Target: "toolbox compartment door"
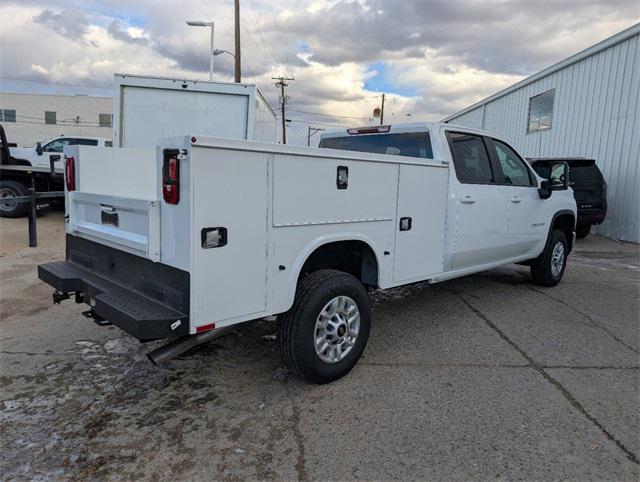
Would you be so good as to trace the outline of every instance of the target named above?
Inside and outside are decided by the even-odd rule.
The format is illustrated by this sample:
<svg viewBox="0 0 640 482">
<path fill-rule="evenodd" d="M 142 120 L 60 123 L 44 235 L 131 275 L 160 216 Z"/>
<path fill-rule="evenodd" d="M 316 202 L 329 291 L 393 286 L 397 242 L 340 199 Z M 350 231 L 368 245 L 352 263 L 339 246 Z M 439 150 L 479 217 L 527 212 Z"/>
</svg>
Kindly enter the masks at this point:
<svg viewBox="0 0 640 482">
<path fill-rule="evenodd" d="M 191 154 L 193 231 L 191 269 L 191 319 L 194 327 L 215 322 L 218 327 L 259 316 L 266 308 L 268 197 L 268 164 L 271 154 L 265 153 L 217 148 L 193 147 Z M 206 244 L 207 231 L 225 234 L 217 248 Z"/>
<path fill-rule="evenodd" d="M 399 171 L 397 217 L 393 278 L 395 283 L 407 283 L 423 279 L 442 272 L 444 268 L 444 238 L 448 180 L 448 168 L 414 165 L 401 165 Z"/>
<path fill-rule="evenodd" d="M 160 228 L 159 205 L 157 201 L 112 196 L 75 191 L 69 193 L 68 218 L 67 232 L 120 250 L 156 261 L 160 260 Z"/>
</svg>

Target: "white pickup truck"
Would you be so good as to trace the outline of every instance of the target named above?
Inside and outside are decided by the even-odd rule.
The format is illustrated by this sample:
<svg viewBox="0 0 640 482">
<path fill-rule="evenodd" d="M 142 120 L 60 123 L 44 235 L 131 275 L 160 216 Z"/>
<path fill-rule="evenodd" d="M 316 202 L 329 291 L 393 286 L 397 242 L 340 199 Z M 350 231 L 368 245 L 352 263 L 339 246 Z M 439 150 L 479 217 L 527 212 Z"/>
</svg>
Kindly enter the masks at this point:
<svg viewBox="0 0 640 482">
<path fill-rule="evenodd" d="M 425 280 L 434 283 L 511 263 L 529 263 L 534 283 L 552 287 L 561 280 L 574 239 L 576 204 L 569 189 L 566 163 L 553 164 L 549 181 L 541 179 L 514 149 L 491 133 L 451 125 L 426 123 L 349 129 L 323 135 L 319 149 L 194 136 L 159 139 L 153 163 L 135 149 L 100 149 L 81 147 L 66 148 L 67 221 L 66 260 L 39 265 L 39 277 L 54 287 L 54 303 L 74 295 L 77 302 L 91 305 L 86 315 L 101 323 L 111 322 L 140 340 L 176 339 L 150 354 L 151 361 L 162 362 L 243 322 L 277 314 L 277 338 L 285 364 L 302 377 L 316 383 L 332 382 L 350 372 L 366 346 L 372 319 L 367 287 L 388 288 Z"/>
<path fill-rule="evenodd" d="M 55 164 L 55 162 L 59 161 L 63 153 L 64 147 L 71 145 L 82 145 L 102 147 L 111 147 L 113 143 L 109 140 L 104 138 L 83 136 L 67 136 L 63 135 L 44 142 L 44 144 L 38 142 L 35 147 L 10 148 L 11 155 L 15 158 L 24 160 L 29 162 L 31 166 L 36 166 L 50 168 L 52 160 Z"/>
</svg>

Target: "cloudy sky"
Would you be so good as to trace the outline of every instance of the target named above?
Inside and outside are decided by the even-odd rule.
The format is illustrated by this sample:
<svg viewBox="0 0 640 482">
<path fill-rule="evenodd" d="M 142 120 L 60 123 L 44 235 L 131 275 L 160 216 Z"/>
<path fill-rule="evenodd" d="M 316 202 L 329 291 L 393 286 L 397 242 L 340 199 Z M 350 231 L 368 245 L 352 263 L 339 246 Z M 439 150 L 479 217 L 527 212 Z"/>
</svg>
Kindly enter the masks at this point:
<svg viewBox="0 0 640 482">
<path fill-rule="evenodd" d="M 257 83 L 273 107 L 278 104 L 278 94 L 270 77 L 283 74 L 296 77 L 289 88 L 290 139 L 299 144 L 306 140 L 307 126 L 367 124 L 381 92 L 387 92 L 386 117 L 389 122 L 440 119 L 531 74 L 640 21 L 640 5 L 637 0 L 477 0 L 241 0 L 243 81 Z M 111 83 L 114 72 L 208 79 L 208 30 L 184 25 L 187 19 L 216 21 L 215 47 L 233 51 L 233 0 L 45 0 L 0 0 L 0 86 L 3 91 L 112 95 Z M 233 81 L 233 58 L 224 55 L 215 58 L 215 79 Z"/>
</svg>

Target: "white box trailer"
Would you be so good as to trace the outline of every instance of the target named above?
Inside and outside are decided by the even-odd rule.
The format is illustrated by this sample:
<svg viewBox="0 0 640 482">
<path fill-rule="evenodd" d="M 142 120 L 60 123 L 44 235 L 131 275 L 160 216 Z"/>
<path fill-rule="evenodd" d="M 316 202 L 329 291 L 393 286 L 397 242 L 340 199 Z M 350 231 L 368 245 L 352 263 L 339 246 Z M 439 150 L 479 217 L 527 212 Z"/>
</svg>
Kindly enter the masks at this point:
<svg viewBox="0 0 640 482">
<path fill-rule="evenodd" d="M 276 142 L 276 116 L 255 84 L 213 82 L 121 74 L 114 74 L 114 89 L 113 145 L 117 147 L 154 148 L 159 137 L 182 135 L 200 135 L 268 142 Z"/>
</svg>

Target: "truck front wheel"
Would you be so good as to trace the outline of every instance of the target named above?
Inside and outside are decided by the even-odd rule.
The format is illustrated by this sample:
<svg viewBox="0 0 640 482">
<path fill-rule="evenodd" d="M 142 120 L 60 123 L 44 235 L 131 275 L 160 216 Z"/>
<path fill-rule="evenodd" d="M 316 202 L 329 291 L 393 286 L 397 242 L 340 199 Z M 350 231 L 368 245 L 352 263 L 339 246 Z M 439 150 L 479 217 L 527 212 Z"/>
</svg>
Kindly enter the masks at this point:
<svg viewBox="0 0 640 482">
<path fill-rule="evenodd" d="M 9 180 L 0 180 L 0 216 L 10 218 L 15 218 L 23 216 L 27 213 L 29 207 L 29 203 L 19 203 L 10 199 L 13 198 L 27 195 L 27 188 L 20 182 Z"/>
<path fill-rule="evenodd" d="M 560 230 L 553 230 L 549 236 L 543 253 L 531 263 L 531 274 L 535 283 L 544 286 L 556 286 L 560 281 L 565 271 L 568 253 L 566 235 Z"/>
<path fill-rule="evenodd" d="M 369 334 L 372 315 L 368 295 L 363 285 L 352 275 L 337 270 L 319 270 L 308 275 L 299 282 L 292 308 L 287 312 L 279 317 L 278 324 L 277 338 L 283 360 L 287 366 L 301 377 L 311 382 L 320 384 L 334 381 L 346 375 L 357 362 L 365 348 Z"/>
</svg>

